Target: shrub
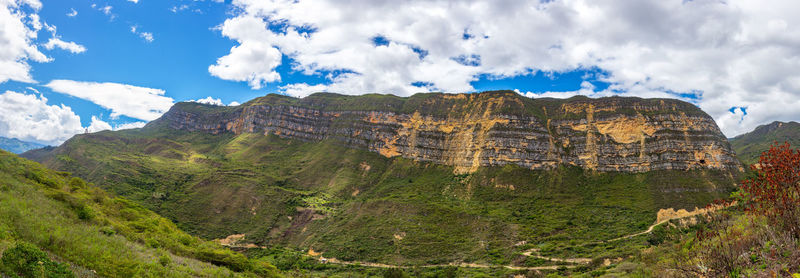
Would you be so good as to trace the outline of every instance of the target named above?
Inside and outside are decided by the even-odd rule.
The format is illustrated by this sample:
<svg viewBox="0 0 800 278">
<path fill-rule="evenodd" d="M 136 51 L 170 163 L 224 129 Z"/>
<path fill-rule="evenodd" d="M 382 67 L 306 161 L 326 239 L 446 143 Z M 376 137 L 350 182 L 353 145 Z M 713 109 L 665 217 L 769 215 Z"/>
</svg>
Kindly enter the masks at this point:
<svg viewBox="0 0 800 278">
<path fill-rule="evenodd" d="M 770 149 L 762 154 L 758 163 L 751 166 L 756 172 L 756 176 L 742 182 L 742 190 L 750 197 L 749 211 L 755 213 L 766 216 L 773 224 L 781 225 L 796 237 L 800 237 L 800 150 L 792 150 L 788 142 L 781 145 L 773 144 Z"/>
<path fill-rule="evenodd" d="M 74 275 L 69 269 L 67 265 L 62 263 L 54 262 L 48 258 L 46 253 L 42 251 L 32 244 L 21 242 L 3 252 L 2 258 L 0 261 L 3 272 L 11 276 L 18 275 L 24 277 L 40 277 L 59 278 L 74 277 Z"/>
<path fill-rule="evenodd" d="M 385 278 L 401 278 L 408 277 L 404 271 L 398 268 L 389 268 L 384 271 L 383 276 Z"/>
<path fill-rule="evenodd" d="M 161 255 L 158 260 L 159 262 L 162 266 L 166 266 L 173 262 L 172 261 L 172 260 L 168 254 L 165 253 Z"/>
<path fill-rule="evenodd" d="M 74 177 L 70 179 L 69 184 L 71 190 L 74 191 L 81 188 L 84 188 L 86 185 L 85 181 L 79 178 L 75 177 Z"/>
</svg>

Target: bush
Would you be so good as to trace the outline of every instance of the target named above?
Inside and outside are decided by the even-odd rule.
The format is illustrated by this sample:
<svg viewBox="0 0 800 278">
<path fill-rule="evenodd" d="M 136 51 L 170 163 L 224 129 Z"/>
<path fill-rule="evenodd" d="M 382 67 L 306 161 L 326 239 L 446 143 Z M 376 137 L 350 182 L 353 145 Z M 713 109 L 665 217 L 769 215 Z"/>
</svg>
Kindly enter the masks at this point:
<svg viewBox="0 0 800 278">
<path fill-rule="evenodd" d="M 383 274 L 383 277 L 386 278 L 401 278 L 408 277 L 404 271 L 398 268 L 389 268 L 391 269 L 386 269 Z"/>
<path fill-rule="evenodd" d="M 750 197 L 749 210 L 754 213 L 766 216 L 773 224 L 782 226 L 796 237 L 800 239 L 800 150 L 792 150 L 789 143 L 781 145 L 773 144 L 770 149 L 762 154 L 758 163 L 751 166 L 756 172 L 756 176 L 742 182 L 742 190 Z"/>
<path fill-rule="evenodd" d="M 67 265 L 62 263 L 54 262 L 48 258 L 46 253 L 42 251 L 32 244 L 21 242 L 6 250 L 3 254 L 0 264 L 2 271 L 8 275 L 13 276 L 18 275 L 24 277 L 40 277 L 59 278 L 74 277 L 74 275 L 69 269 Z"/>
<path fill-rule="evenodd" d="M 72 177 L 74 178 L 71 178 L 68 184 L 69 184 L 71 191 L 74 191 L 81 188 L 84 188 L 86 185 L 85 181 L 79 178 L 76 177 Z"/>
<path fill-rule="evenodd" d="M 162 266 L 166 266 L 172 263 L 172 260 L 169 255 L 164 252 L 159 258 L 158 260 L 159 262 Z"/>
</svg>

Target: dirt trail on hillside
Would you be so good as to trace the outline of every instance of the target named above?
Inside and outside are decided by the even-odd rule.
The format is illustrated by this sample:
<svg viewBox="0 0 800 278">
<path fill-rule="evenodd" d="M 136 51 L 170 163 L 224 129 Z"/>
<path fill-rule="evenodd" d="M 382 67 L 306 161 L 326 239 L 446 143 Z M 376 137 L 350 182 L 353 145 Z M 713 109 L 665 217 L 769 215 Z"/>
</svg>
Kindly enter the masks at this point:
<svg viewBox="0 0 800 278">
<path fill-rule="evenodd" d="M 326 258 L 311 249 L 309 251 L 309 255 L 317 258 L 320 262 L 345 265 L 356 265 L 380 268 L 402 268 L 404 269 L 416 267 L 428 268 L 453 266 L 467 268 L 496 268 L 500 267 L 515 270 L 555 270 L 560 267 L 573 268 L 577 266 L 591 263 L 593 258 L 562 258 L 542 256 L 539 252 L 539 250 L 534 248 L 525 251 L 521 254 L 528 257 L 533 257 L 553 262 L 559 262 L 573 264 L 571 265 L 559 265 L 530 267 L 507 265 L 496 265 L 469 263 L 434 264 L 430 265 L 405 266 L 357 261 L 342 261 L 335 258 Z M 647 234 L 652 232 L 656 226 L 666 223 L 671 220 L 686 218 L 708 213 L 735 205 L 736 201 L 726 206 L 721 205 L 711 206 L 707 208 L 686 211 L 685 209 L 675 210 L 671 208 L 658 210 L 656 222 L 650 226 L 644 231 L 615 238 L 609 240 L 587 243 L 575 246 L 583 246 L 593 244 L 602 244 L 630 238 L 641 235 Z"/>
<path fill-rule="evenodd" d="M 671 208 L 659 210 L 657 214 L 657 218 L 656 222 L 648 227 L 648 229 L 642 232 L 627 235 L 609 240 L 603 242 L 612 242 L 633 237 L 640 235 L 651 233 L 655 227 L 675 219 L 681 219 L 709 213 L 717 210 L 726 208 L 732 206 L 736 204 L 735 201 L 727 205 L 712 205 L 706 208 L 696 208 L 692 211 L 687 211 L 684 209 L 675 210 Z"/>
<path fill-rule="evenodd" d="M 423 268 L 445 267 L 452 266 L 467 268 L 505 268 L 515 270 L 555 270 L 562 266 L 558 265 L 548 266 L 528 267 L 507 265 L 491 265 L 487 264 L 465 263 L 436 264 L 428 265 L 408 266 L 394 265 L 357 261 L 343 261 L 333 258 L 325 258 L 320 255 L 319 262 L 344 265 L 354 265 L 371 267 L 382 268 L 399 268 L 406 269 L 418 267 Z M 570 268 L 574 268 L 576 265 L 565 265 L 562 267 Z"/>
</svg>

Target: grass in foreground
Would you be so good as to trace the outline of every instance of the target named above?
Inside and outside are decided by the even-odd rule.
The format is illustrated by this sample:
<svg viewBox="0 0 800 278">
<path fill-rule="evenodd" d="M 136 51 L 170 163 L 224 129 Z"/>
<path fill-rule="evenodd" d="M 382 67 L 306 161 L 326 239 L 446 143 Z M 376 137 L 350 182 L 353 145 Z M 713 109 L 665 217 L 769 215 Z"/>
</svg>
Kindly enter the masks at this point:
<svg viewBox="0 0 800 278">
<path fill-rule="evenodd" d="M 34 162 L 23 159 L 0 150 L 0 253 L 3 257 L 3 271 L 8 275 L 38 276 L 41 271 L 26 265 L 31 262 L 42 262 L 41 269 L 47 269 L 48 277 L 63 277 L 59 273 L 65 272 L 60 262 L 70 266 L 70 272 L 80 272 L 82 276 L 133 277 L 178 277 L 193 276 L 210 277 L 263 276 L 270 277 L 278 275 L 276 269 L 266 262 L 253 260 L 216 244 L 191 236 L 180 230 L 171 222 L 144 208 L 125 199 L 109 195 L 105 191 L 67 173 L 51 171 Z M 44 252 L 38 250 L 46 251 L 48 260 L 43 259 Z"/>
</svg>

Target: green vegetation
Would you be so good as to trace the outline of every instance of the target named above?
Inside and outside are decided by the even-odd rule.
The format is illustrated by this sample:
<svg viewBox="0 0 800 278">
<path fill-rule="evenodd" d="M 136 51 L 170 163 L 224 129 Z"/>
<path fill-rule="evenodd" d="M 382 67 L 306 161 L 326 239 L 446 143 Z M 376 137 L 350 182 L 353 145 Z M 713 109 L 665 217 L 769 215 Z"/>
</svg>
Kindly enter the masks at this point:
<svg viewBox="0 0 800 278">
<path fill-rule="evenodd" d="M 597 105 L 597 101 L 584 96 L 576 96 L 566 99 L 544 98 L 529 98 L 509 90 L 483 92 L 476 94 L 457 95 L 441 93 L 420 93 L 405 98 L 392 95 L 370 94 L 355 96 L 330 93 L 315 93 L 303 98 L 296 98 L 275 94 L 271 94 L 254 99 L 236 107 L 213 106 L 195 103 L 180 103 L 176 104 L 183 111 L 221 115 L 238 111 L 247 107 L 259 105 L 276 106 L 293 106 L 324 111 L 380 111 L 411 114 L 417 112 L 424 115 L 441 116 L 463 116 L 475 111 L 476 106 L 488 105 L 486 102 L 476 100 L 494 98 L 501 98 L 505 100 L 503 106 L 492 112 L 496 114 L 523 116 L 535 116 L 540 119 L 577 119 L 586 117 L 585 110 L 565 112 L 561 105 L 568 104 L 580 105 L 591 102 Z M 601 100 L 613 107 L 630 106 L 635 102 L 640 106 L 660 106 L 673 107 L 689 116 L 708 116 L 704 111 L 689 103 L 673 99 L 645 99 L 634 97 L 609 97 Z M 654 115 L 662 113 L 674 113 L 673 109 L 659 110 L 650 110 L 616 109 L 612 111 L 597 111 L 595 115 L 602 116 L 610 114 L 642 115 Z"/>
<path fill-rule="evenodd" d="M 32 244 L 20 242 L 13 247 L 5 250 L 2 255 L 2 259 L 0 259 L 0 272 L 13 276 L 17 275 L 23 277 L 36 277 L 65 278 L 74 277 L 74 275 L 67 265 L 62 263 L 52 261 L 48 258 L 46 253 L 42 251 Z"/>
<path fill-rule="evenodd" d="M 279 246 L 295 250 L 314 250 L 339 260 L 373 262 L 410 266 L 459 262 L 505 265 L 510 264 L 536 266 L 551 264 L 524 257 L 520 253 L 531 248 L 540 249 L 543 256 L 609 258 L 630 256 L 649 244 L 646 236 L 605 243 L 603 241 L 642 231 L 654 222 L 658 208 L 692 209 L 729 194 L 736 179 L 730 173 L 715 171 L 657 171 L 639 174 L 590 172 L 576 167 L 563 167 L 550 171 L 534 171 L 516 166 L 488 167 L 471 174 L 454 175 L 451 167 L 399 158 L 389 159 L 374 153 L 348 148 L 333 141 L 305 142 L 255 134 L 226 134 L 214 135 L 181 131 L 160 127 L 156 123 L 145 129 L 80 135 L 40 158 L 50 167 L 74 173 L 169 218 L 184 230 L 206 239 L 224 238 L 234 234 L 245 234 L 245 242 L 263 246 Z"/>
<path fill-rule="evenodd" d="M 757 162 L 759 157 L 763 152 L 768 150 L 773 143 L 776 142 L 781 144 L 787 142 L 795 146 L 800 146 L 800 123 L 794 122 L 774 122 L 770 124 L 759 126 L 753 131 L 736 137 L 730 140 L 732 148 L 736 151 L 738 157 L 746 164 L 752 164 Z"/>
<path fill-rule="evenodd" d="M 146 276 L 150 277 L 203 276 L 209 277 L 230 276 L 276 276 L 277 272 L 273 266 L 265 262 L 253 260 L 216 244 L 182 232 L 172 222 L 126 199 L 114 196 L 65 172 L 56 172 L 6 152 L 0 151 L 0 230 L 1 271 L 8 275 L 20 275 L 24 277 L 71 277 L 72 272 L 85 276 L 132 277 Z"/>
</svg>

